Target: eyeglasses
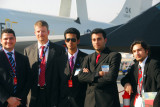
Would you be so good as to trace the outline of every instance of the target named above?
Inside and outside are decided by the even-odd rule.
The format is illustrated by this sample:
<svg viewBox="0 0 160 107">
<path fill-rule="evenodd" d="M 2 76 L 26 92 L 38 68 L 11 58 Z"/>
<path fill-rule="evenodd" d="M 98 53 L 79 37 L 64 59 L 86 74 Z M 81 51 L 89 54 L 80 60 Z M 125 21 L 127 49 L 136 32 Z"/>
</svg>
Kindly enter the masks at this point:
<svg viewBox="0 0 160 107">
<path fill-rule="evenodd" d="M 76 42 L 76 39 L 74 38 L 66 38 L 66 42 L 69 42 L 71 39 L 72 42 Z"/>
</svg>

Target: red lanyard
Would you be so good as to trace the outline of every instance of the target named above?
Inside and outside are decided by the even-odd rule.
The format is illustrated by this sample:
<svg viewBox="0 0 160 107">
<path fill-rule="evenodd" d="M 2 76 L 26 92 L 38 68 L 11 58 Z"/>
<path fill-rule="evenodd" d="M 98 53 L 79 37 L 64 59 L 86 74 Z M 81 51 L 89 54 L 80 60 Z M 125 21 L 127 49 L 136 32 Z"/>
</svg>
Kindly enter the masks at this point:
<svg viewBox="0 0 160 107">
<path fill-rule="evenodd" d="M 9 60 L 8 55 L 4 52 L 6 56 L 11 67 L 13 71 L 14 84 L 15 86 L 17 84 L 17 80 L 16 73 L 15 68 L 14 70 L 15 66 L 14 64 L 14 69 L 12 66 Z M 14 51 L 14 56 L 15 56 L 15 52 Z M 16 63 L 16 58 L 15 61 Z M 3 49 L 3 51 L 4 51 L 4 50 Z M 14 57 L 14 58 L 15 58 L 15 57 Z"/>
</svg>

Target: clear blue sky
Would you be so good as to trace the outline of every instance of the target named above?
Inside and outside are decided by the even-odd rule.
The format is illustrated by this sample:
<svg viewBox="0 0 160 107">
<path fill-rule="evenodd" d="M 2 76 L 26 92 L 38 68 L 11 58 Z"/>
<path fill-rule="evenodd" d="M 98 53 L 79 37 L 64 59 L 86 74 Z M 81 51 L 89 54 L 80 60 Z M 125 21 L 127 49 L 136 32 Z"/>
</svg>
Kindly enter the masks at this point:
<svg viewBox="0 0 160 107">
<path fill-rule="evenodd" d="M 54 15 L 58 15 L 59 11 L 60 4 L 60 0 L 0 0 L 0 7 L 2 8 L 6 8 L 18 10 L 32 12 L 40 13 L 45 14 Z M 87 4 L 88 14 L 89 19 L 105 22 L 110 22 L 113 18 L 117 16 L 123 5 L 126 0 L 87 0 Z M 71 0 L 73 1 L 72 4 L 73 4 L 72 6 L 71 17 L 76 17 L 76 9 L 75 11 L 76 4 L 76 0 Z"/>
</svg>

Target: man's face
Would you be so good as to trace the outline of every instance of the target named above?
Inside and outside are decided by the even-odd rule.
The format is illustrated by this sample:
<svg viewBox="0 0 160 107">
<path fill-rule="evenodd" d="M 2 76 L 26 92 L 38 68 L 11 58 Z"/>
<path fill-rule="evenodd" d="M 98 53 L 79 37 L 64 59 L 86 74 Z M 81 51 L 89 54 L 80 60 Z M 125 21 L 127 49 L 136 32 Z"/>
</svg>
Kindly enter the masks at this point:
<svg viewBox="0 0 160 107">
<path fill-rule="evenodd" d="M 48 41 L 49 29 L 48 31 L 46 26 L 35 26 L 34 30 L 35 28 L 35 32 L 34 32 L 38 41 L 42 44 L 48 43 L 46 42 Z"/>
<path fill-rule="evenodd" d="M 77 34 L 67 33 L 65 37 L 66 37 L 65 42 L 68 49 L 68 50 L 75 51 L 77 50 L 77 44 L 79 44 L 80 40 L 77 40 L 76 35 Z"/>
<path fill-rule="evenodd" d="M 142 44 L 137 44 L 133 46 L 132 52 L 135 59 L 141 63 L 142 61 L 143 63 L 143 61 L 148 55 L 148 50 L 146 50 L 140 45 Z"/>
<path fill-rule="evenodd" d="M 105 47 L 105 45 L 107 41 L 106 37 L 105 40 L 102 33 L 97 33 L 99 34 L 92 34 L 91 38 L 92 40 L 92 44 L 94 48 L 97 52 L 101 52 Z"/>
<path fill-rule="evenodd" d="M 4 49 L 10 52 L 13 50 L 16 43 L 16 39 L 14 35 L 11 33 L 4 33 L 2 34 L 1 43 Z"/>
</svg>

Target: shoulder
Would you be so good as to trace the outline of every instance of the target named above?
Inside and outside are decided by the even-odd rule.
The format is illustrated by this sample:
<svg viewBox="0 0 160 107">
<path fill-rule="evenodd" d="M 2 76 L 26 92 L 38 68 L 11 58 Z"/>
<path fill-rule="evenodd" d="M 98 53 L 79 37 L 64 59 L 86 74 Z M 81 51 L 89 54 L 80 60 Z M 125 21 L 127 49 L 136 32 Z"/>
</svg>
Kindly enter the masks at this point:
<svg viewBox="0 0 160 107">
<path fill-rule="evenodd" d="M 50 43 L 50 47 L 56 49 L 57 50 L 61 50 L 65 51 L 65 48 L 64 47 L 59 45 L 52 42 L 48 42 Z"/>
<path fill-rule="evenodd" d="M 27 50 L 35 49 L 35 47 L 38 47 L 38 44 L 36 43 L 33 44 L 25 48 L 24 50 L 29 51 Z"/>
<path fill-rule="evenodd" d="M 113 58 L 117 59 L 121 59 L 122 58 L 120 53 L 116 52 L 109 52 L 108 55 L 108 57 L 112 59 Z"/>
<path fill-rule="evenodd" d="M 84 57 L 88 55 L 87 53 L 83 52 L 80 50 L 79 49 L 79 54 Z"/>
<path fill-rule="evenodd" d="M 24 55 L 16 51 L 15 52 L 16 57 L 21 58 L 27 59 L 25 58 L 28 58 Z"/>
<path fill-rule="evenodd" d="M 147 64 L 149 61 L 149 65 L 154 66 L 160 66 L 160 61 L 156 59 L 152 58 L 148 58 L 146 62 Z"/>
</svg>

